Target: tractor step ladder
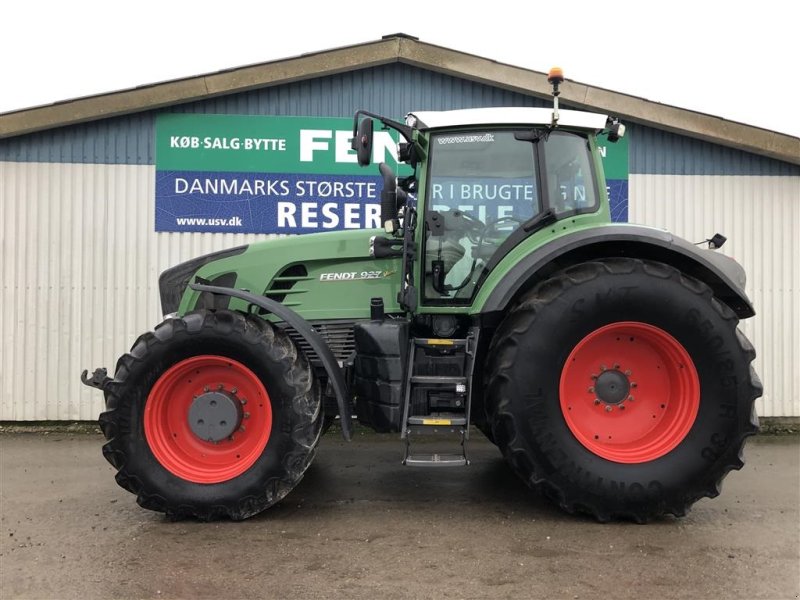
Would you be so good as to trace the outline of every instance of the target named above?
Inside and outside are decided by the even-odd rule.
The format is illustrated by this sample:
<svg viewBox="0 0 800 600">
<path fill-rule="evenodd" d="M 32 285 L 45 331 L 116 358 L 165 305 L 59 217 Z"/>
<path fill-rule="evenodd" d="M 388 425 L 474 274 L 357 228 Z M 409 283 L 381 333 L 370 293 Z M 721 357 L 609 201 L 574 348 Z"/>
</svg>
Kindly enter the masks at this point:
<svg viewBox="0 0 800 600">
<path fill-rule="evenodd" d="M 410 373 L 405 389 L 401 438 L 405 440 L 405 453 L 402 463 L 407 466 L 426 467 L 452 467 L 468 465 L 467 442 L 469 438 L 470 413 L 475 352 L 477 345 L 477 328 L 464 339 L 413 338 L 410 343 L 408 366 Z M 417 353 L 427 349 L 435 355 L 429 365 L 435 369 L 437 352 L 449 358 L 462 357 L 463 371 L 458 375 L 425 375 L 416 373 Z M 458 436 L 459 451 L 455 453 L 418 454 L 412 452 L 412 438 L 424 434 Z M 441 393 L 448 394 L 462 405 L 443 410 L 439 407 L 432 407 L 426 400 L 424 408 L 420 408 L 419 402 L 414 402 L 418 390 L 434 394 Z"/>
</svg>

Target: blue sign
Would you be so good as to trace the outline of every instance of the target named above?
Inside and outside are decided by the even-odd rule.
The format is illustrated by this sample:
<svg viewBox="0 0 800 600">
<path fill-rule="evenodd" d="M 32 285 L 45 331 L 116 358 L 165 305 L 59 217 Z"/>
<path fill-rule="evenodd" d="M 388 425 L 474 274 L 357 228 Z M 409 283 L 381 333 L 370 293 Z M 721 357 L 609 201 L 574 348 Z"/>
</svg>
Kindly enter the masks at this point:
<svg viewBox="0 0 800 600">
<path fill-rule="evenodd" d="M 158 171 L 156 182 L 156 231 L 187 231 L 253 233 L 275 232 L 291 234 L 380 227 L 380 198 L 381 178 L 377 176 L 286 174 L 177 171 Z"/>
</svg>

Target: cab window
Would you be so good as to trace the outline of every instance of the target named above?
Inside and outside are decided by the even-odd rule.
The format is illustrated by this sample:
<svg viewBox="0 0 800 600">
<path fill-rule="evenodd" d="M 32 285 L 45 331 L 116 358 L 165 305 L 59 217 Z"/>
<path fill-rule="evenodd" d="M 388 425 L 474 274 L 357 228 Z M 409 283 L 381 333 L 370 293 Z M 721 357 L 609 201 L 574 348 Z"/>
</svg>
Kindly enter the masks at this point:
<svg viewBox="0 0 800 600">
<path fill-rule="evenodd" d="M 535 144 L 529 140 L 517 139 L 514 131 L 488 130 L 453 134 L 437 134 L 432 137 L 427 187 L 425 257 L 425 299 L 469 299 L 473 294 L 475 285 L 483 269 L 502 242 L 516 229 L 541 211 Z"/>
</svg>

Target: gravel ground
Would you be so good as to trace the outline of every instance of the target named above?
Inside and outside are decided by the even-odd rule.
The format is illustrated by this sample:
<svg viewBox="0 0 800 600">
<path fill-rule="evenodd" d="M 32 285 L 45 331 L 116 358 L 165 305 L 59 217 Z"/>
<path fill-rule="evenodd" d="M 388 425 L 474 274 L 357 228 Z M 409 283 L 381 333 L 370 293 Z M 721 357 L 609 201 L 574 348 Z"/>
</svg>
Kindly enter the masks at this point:
<svg viewBox="0 0 800 600">
<path fill-rule="evenodd" d="M 285 500 L 262 515 L 241 523 L 170 522 L 137 506 L 132 496 L 114 484 L 113 470 L 100 456 L 101 438 L 93 430 L 0 434 L 0 596 L 4 598 L 387 598 L 632 598 L 797 599 L 800 587 L 800 436 L 760 436 L 748 442 L 746 468 L 730 475 L 720 498 L 700 501 L 686 519 L 669 518 L 644 526 L 628 523 L 597 524 L 585 518 L 566 515 L 526 489 L 505 466 L 497 450 L 478 434 L 472 444 L 473 465 L 464 469 L 410 469 L 399 465 L 402 448 L 397 436 L 361 433 L 349 444 L 329 433 L 305 479 Z"/>
</svg>

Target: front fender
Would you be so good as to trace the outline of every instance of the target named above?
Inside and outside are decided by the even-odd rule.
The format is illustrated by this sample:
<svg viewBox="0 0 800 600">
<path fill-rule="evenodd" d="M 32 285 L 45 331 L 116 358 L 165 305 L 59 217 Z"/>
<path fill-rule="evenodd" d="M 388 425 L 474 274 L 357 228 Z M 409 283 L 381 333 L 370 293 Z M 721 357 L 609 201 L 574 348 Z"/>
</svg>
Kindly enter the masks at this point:
<svg viewBox="0 0 800 600">
<path fill-rule="evenodd" d="M 744 269 L 734 260 L 717 252 L 700 248 L 663 230 L 634 225 L 616 224 L 607 226 L 593 227 L 572 232 L 555 239 L 532 251 L 510 268 L 489 293 L 477 312 L 487 314 L 504 311 L 519 294 L 556 270 L 578 263 L 604 257 L 623 256 L 659 261 L 670 265 L 710 286 L 717 297 L 733 309 L 739 318 L 753 317 L 755 313 L 751 302 L 744 291 L 746 279 Z"/>
<path fill-rule="evenodd" d="M 352 436 L 352 418 L 345 380 L 337 361 L 327 344 L 308 322 L 291 309 L 271 299 L 238 289 L 192 283 L 188 286 L 196 291 L 222 295 L 238 298 L 272 313 L 293 327 L 309 344 L 317 354 L 328 375 L 337 400 L 341 422 L 342 433 L 344 438 L 349 441 Z"/>
</svg>

